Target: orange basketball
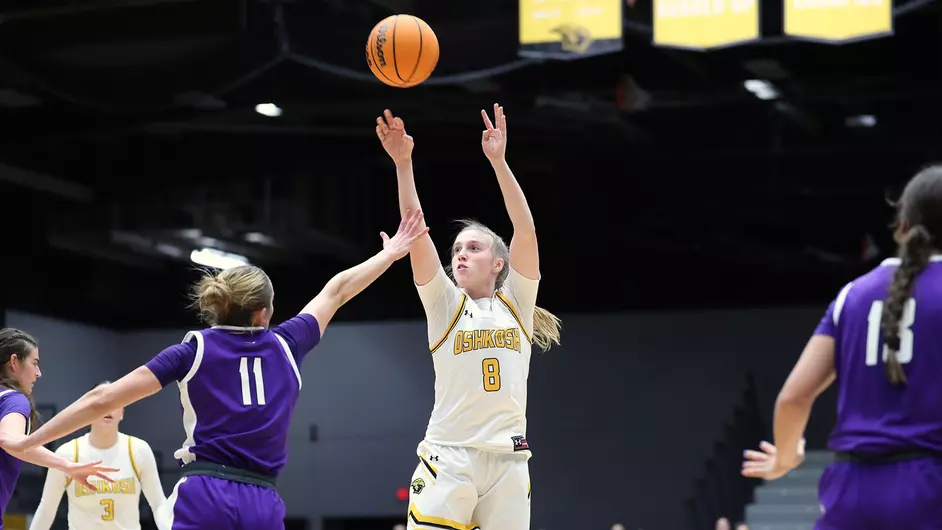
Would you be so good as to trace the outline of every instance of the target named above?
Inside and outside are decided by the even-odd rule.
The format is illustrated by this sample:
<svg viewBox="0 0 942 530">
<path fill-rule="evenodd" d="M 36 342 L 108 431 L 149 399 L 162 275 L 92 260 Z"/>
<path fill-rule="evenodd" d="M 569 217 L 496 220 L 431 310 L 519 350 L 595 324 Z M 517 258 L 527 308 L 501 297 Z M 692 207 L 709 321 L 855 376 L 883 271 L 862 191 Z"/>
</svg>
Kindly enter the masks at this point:
<svg viewBox="0 0 942 530">
<path fill-rule="evenodd" d="M 390 86 L 403 88 L 415 86 L 428 79 L 436 67 L 439 57 L 439 44 L 436 36 L 428 24 L 414 16 L 401 14 L 388 17 L 376 24 L 370 33 L 366 48 L 366 60 L 372 73 L 382 82 Z"/>
</svg>

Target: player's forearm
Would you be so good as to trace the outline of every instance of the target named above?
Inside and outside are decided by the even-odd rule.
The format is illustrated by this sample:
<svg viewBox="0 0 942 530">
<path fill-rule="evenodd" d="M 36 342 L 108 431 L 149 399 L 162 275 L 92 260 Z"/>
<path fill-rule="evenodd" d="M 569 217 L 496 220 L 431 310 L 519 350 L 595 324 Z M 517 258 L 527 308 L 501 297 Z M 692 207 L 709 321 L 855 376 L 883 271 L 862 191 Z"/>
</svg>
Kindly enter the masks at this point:
<svg viewBox="0 0 942 530">
<path fill-rule="evenodd" d="M 41 501 L 33 515 L 29 528 L 29 530 L 49 530 L 51 527 L 54 520 L 58 505 L 54 508 L 51 508 L 45 500 Z"/>
<path fill-rule="evenodd" d="M 337 301 L 338 308 L 346 303 L 376 280 L 391 266 L 395 259 L 386 252 L 382 251 L 362 263 L 337 274 L 328 282 L 324 289 L 332 294 Z"/>
<path fill-rule="evenodd" d="M 811 403 L 807 403 L 806 400 L 792 400 L 779 396 L 775 406 L 773 432 L 775 445 L 778 451 L 777 456 L 778 463 L 784 467 L 793 468 L 798 464 L 798 448 L 811 413 Z"/>
<path fill-rule="evenodd" d="M 515 232 L 531 231 L 535 230 L 532 214 L 523 191 L 506 161 L 502 160 L 492 163 L 504 201 L 506 210 L 511 220 Z"/>
<path fill-rule="evenodd" d="M 155 516 L 161 511 L 160 508 L 167 500 L 160 480 L 155 458 L 152 452 L 149 449 L 148 452 L 139 456 L 138 460 L 142 465 L 141 488 L 143 493 Z"/>
<path fill-rule="evenodd" d="M 24 451 L 13 451 L 6 449 L 7 452 L 18 459 L 35 465 L 61 471 L 67 467 L 70 461 L 56 454 L 42 446 L 38 446 Z"/>
<path fill-rule="evenodd" d="M 399 207 L 401 217 L 405 217 L 407 210 L 415 211 L 420 209 L 420 203 L 414 179 L 413 164 L 411 159 L 407 159 L 396 163 L 398 187 Z M 424 227 L 424 218 L 422 221 Z"/>
<path fill-rule="evenodd" d="M 58 470 L 50 469 L 47 473 L 39 505 L 37 506 L 30 525 L 29 530 L 49 530 L 53 523 L 62 497 L 65 492 L 67 481 L 66 475 Z"/>
<path fill-rule="evenodd" d="M 157 489 L 150 491 L 144 489 L 145 496 L 154 518 L 158 529 L 170 528 L 170 523 L 165 519 L 168 514 L 163 505 L 167 502 L 159 482 L 157 482 Z"/>
<path fill-rule="evenodd" d="M 58 502 L 54 508 L 51 508 L 49 503 L 42 499 L 33 516 L 28 530 L 48 530 L 52 527 L 58 507 Z"/>
<path fill-rule="evenodd" d="M 88 392 L 78 400 L 57 414 L 28 437 L 29 445 L 33 447 L 41 446 L 71 433 L 90 424 L 110 411 L 125 405 L 114 403 L 106 392 L 103 385 Z"/>
<path fill-rule="evenodd" d="M 62 494 L 60 490 L 54 500 L 51 498 L 55 495 L 44 490 L 42 498 L 33 515 L 29 530 L 49 530 L 53 524 L 58 507 Z"/>
</svg>

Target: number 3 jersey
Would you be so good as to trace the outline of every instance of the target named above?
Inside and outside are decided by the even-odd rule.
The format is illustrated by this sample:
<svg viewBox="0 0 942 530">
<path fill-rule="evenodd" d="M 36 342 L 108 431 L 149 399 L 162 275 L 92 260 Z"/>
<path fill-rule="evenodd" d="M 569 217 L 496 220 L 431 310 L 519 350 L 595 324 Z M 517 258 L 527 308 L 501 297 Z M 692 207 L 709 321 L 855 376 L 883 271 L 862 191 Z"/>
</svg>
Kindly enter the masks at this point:
<svg viewBox="0 0 942 530">
<path fill-rule="evenodd" d="M 919 450 L 942 453 L 942 387 L 939 383 L 942 372 L 942 256 L 933 256 L 928 265 L 917 278 L 910 298 L 905 305 L 899 331 L 900 347 L 897 356 L 909 382 L 895 387 L 887 379 L 885 367 L 886 349 L 881 324 L 884 303 L 900 260 L 895 258 L 887 259 L 879 266 L 845 286 L 828 308 L 814 334 L 832 336 L 835 341 L 835 364 L 838 402 L 837 421 L 829 441 L 830 450 L 874 455 Z"/>
<path fill-rule="evenodd" d="M 307 314 L 301 314 L 272 329 L 220 326 L 188 333 L 182 343 L 165 349 L 146 365 L 164 386 L 175 380 L 179 386 L 185 441 L 174 456 L 185 464 L 195 460 L 211 462 L 275 477 L 286 463 L 289 425 L 302 386 L 299 368 L 304 357 L 320 340 L 320 332 L 316 318 Z"/>
<path fill-rule="evenodd" d="M 54 522 L 63 492 L 67 494 L 68 501 L 67 514 L 69 530 L 141 530 L 139 504 L 142 492 L 153 513 L 159 530 L 169 530 L 169 522 L 162 515 L 161 506 L 166 500 L 158 474 L 155 458 L 151 448 L 145 441 L 119 433 L 117 442 L 110 448 L 99 448 L 92 445 L 87 434 L 64 443 L 56 450 L 56 454 L 71 461 L 78 462 L 102 461 L 102 465 L 118 469 L 118 472 L 107 473 L 115 482 L 108 482 L 96 477 L 90 477 L 88 481 L 95 485 L 97 492 L 73 480 L 61 471 L 53 469 L 48 470 L 41 501 L 32 519 L 30 530 L 49 530 Z"/>
<path fill-rule="evenodd" d="M 428 339 L 435 371 L 435 401 L 424 440 L 434 444 L 469 447 L 498 452 L 529 450 L 526 438 L 527 383 L 531 353 L 533 317 L 539 281 L 530 279 L 511 269 L 503 286 L 490 298 L 472 300 L 453 283 L 442 268 L 429 283 L 417 287 L 428 321 Z"/>
</svg>

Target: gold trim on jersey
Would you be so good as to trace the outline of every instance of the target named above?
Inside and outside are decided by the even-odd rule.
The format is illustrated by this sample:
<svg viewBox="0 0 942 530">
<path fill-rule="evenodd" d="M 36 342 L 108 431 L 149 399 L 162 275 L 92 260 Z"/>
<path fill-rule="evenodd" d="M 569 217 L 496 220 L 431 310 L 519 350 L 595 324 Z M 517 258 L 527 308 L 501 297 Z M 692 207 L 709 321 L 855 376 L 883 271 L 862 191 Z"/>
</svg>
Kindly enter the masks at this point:
<svg viewBox="0 0 942 530">
<path fill-rule="evenodd" d="M 420 461 L 431 474 L 433 478 L 437 479 L 438 472 L 437 468 L 433 466 L 428 462 L 424 456 L 419 456 Z"/>
<path fill-rule="evenodd" d="M 531 345 L 533 341 L 531 335 L 527 330 L 512 302 L 501 291 L 497 291 L 496 294 L 498 298 L 508 309 L 519 325 L 525 337 Z"/>
<path fill-rule="evenodd" d="M 134 455 L 132 444 L 133 437 L 128 435 L 128 449 L 130 462 L 135 475 L 138 481 L 141 481 L 141 477 L 140 472 L 135 460 Z"/>
<path fill-rule="evenodd" d="M 469 525 L 443 518 L 430 516 L 426 516 L 417 511 L 414 504 L 410 504 L 408 512 L 408 516 L 415 525 L 439 529 L 460 530 L 480 530 L 479 526 L 473 523 Z"/>
<path fill-rule="evenodd" d="M 427 469 L 420 463 L 419 465 L 419 469 L 429 482 L 433 485 L 436 483 L 436 479 L 434 478 L 433 477 L 429 470 Z"/>
<path fill-rule="evenodd" d="M 78 437 L 73 440 L 73 461 L 78 464 L 79 458 L 79 452 Z M 71 476 L 67 477 L 66 488 L 71 484 L 72 480 Z"/>
<path fill-rule="evenodd" d="M 458 307 L 442 337 L 430 348 L 431 353 L 433 353 L 442 346 L 442 345 L 446 340 L 457 324 L 466 304 L 467 295 L 462 293 L 462 297 Z"/>
</svg>

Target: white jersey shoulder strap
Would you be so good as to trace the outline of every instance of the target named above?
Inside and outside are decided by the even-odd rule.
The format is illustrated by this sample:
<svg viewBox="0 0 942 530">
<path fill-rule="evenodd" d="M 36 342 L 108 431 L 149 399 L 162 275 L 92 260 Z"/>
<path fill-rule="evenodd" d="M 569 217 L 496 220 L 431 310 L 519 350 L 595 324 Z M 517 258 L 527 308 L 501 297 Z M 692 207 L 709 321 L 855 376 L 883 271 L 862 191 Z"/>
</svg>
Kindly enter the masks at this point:
<svg viewBox="0 0 942 530">
<path fill-rule="evenodd" d="M 195 357 L 190 370 L 180 383 L 184 384 L 191 380 L 196 375 L 202 360 L 204 352 L 204 338 L 201 331 L 190 331 L 185 336 L 181 343 L 186 344 L 190 342 L 195 338 L 197 344 Z"/>
</svg>

